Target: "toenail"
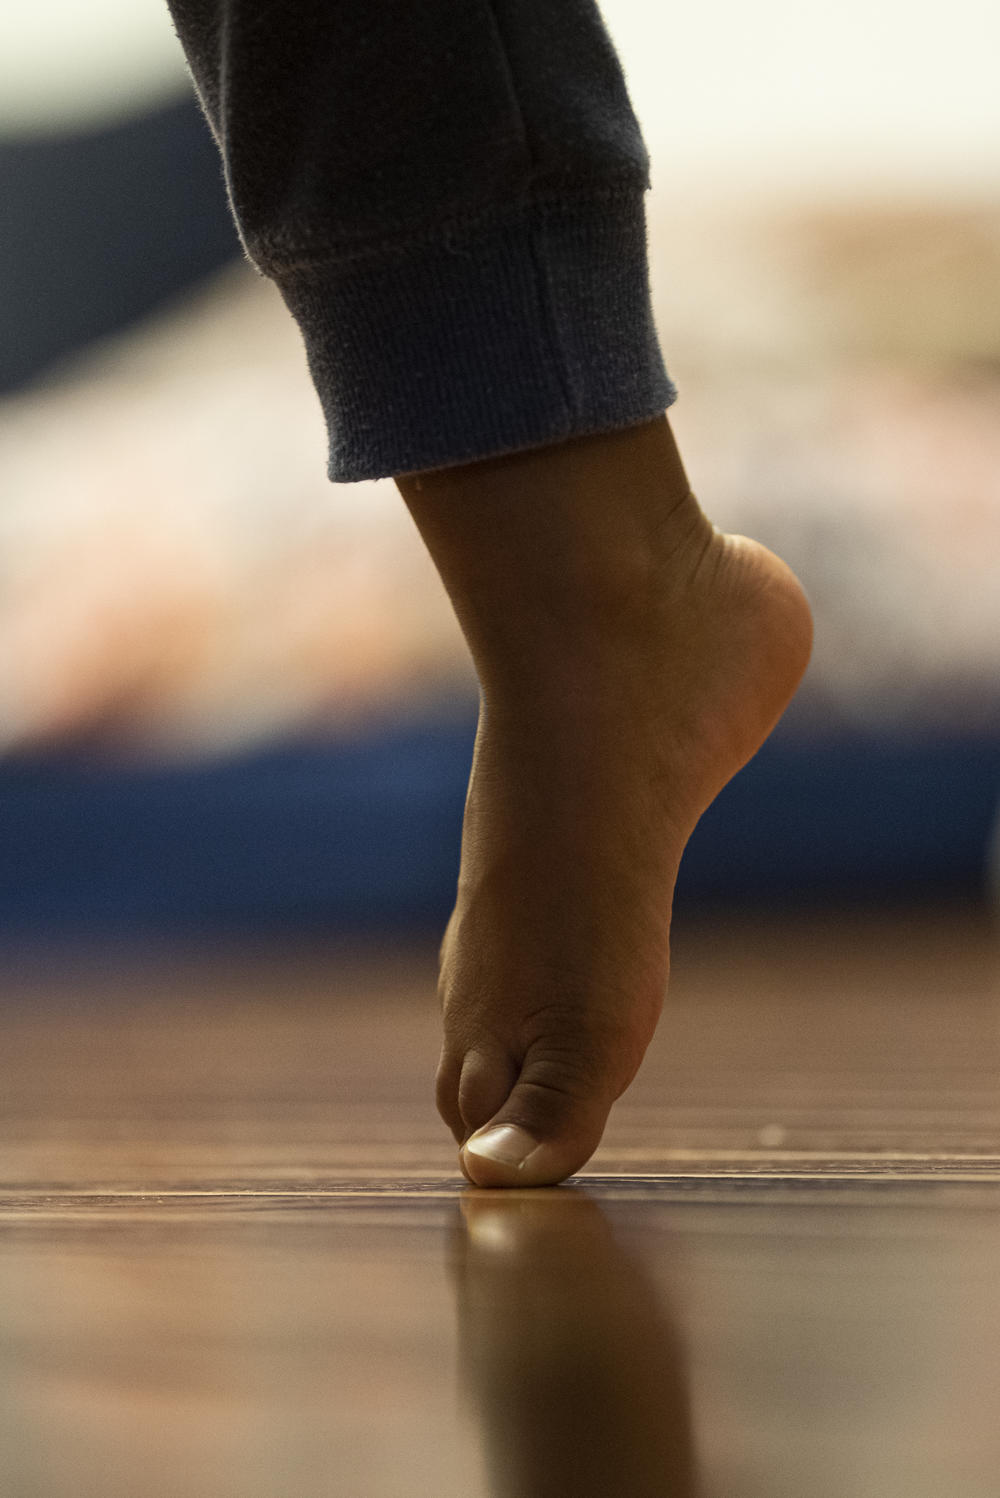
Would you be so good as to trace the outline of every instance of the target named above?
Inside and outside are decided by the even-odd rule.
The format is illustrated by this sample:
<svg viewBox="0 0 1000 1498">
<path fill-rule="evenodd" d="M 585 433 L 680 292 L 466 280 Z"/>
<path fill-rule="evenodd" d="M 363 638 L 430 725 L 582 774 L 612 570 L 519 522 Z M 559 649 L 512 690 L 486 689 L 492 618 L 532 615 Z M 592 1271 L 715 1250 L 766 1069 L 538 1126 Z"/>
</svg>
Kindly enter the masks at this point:
<svg viewBox="0 0 1000 1498">
<path fill-rule="evenodd" d="M 527 1158 L 537 1147 L 537 1143 L 526 1131 L 515 1125 L 501 1125 L 486 1130 L 480 1134 L 472 1136 L 464 1147 L 465 1151 L 478 1157 L 500 1164 L 516 1167 L 522 1166 Z"/>
</svg>

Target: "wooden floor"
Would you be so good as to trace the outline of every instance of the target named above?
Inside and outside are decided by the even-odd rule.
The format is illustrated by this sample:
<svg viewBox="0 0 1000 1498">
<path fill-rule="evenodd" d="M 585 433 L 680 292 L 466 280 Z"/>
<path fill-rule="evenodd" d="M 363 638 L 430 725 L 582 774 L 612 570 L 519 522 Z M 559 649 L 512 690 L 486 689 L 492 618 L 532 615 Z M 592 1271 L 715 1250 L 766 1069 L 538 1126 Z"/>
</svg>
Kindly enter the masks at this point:
<svg viewBox="0 0 1000 1498">
<path fill-rule="evenodd" d="M 926 909 L 886 916 L 702 917 L 675 930 L 673 997 L 647 1062 L 586 1174 L 561 1191 L 501 1194 L 463 1190 L 450 1141 L 429 1101 L 436 1050 L 432 949 L 372 952 L 271 945 L 7 953 L 0 961 L 5 1010 L 0 1065 L 0 1496 L 8 1498 L 563 1498 L 999 1498 L 1000 1484 L 1000 954 L 997 932 L 981 914 Z"/>
</svg>

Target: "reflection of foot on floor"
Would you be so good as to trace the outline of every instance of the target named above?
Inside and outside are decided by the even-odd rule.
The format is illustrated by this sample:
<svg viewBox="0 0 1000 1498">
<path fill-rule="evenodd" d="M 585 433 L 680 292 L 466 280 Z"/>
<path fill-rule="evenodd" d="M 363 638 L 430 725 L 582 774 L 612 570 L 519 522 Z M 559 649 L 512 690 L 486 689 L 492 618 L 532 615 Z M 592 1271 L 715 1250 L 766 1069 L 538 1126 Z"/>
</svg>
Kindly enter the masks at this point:
<svg viewBox="0 0 1000 1498">
<path fill-rule="evenodd" d="M 657 1023 L 668 976 L 670 910 L 680 855 L 699 816 L 769 734 L 802 676 L 812 643 L 810 610 L 796 578 L 777 557 L 753 541 L 716 532 L 691 494 L 665 417 L 649 424 L 397 481 L 452 597 L 480 674 L 482 706 L 467 803 L 457 904 L 442 947 L 443 1048 L 438 1095 L 441 1112 L 462 1145 L 462 1169 L 476 1185 L 535 1185 L 559 1181 L 584 1164 L 600 1141 L 609 1110 L 634 1076 Z"/>
<path fill-rule="evenodd" d="M 633 1498 L 692 1498 L 697 1486 L 684 1352 L 642 1267 L 618 1245 L 598 1204 L 570 1190 L 528 1196 L 468 1195 L 461 1204 L 456 1283 L 463 1380 L 480 1414 L 493 1492 L 524 1498 L 587 1498 L 620 1494 Z"/>
</svg>

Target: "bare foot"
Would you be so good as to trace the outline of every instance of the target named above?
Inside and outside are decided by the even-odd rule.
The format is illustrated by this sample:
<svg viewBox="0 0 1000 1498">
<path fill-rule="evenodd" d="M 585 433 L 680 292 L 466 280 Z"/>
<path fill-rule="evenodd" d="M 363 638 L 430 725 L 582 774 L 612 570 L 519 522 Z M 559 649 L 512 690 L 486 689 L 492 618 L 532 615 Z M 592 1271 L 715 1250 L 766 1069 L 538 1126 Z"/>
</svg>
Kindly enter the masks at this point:
<svg viewBox="0 0 1000 1498">
<path fill-rule="evenodd" d="M 715 531 L 689 492 L 666 420 L 483 463 L 396 480 L 451 592 L 480 674 L 482 704 L 467 802 L 457 902 L 442 945 L 440 986 L 444 1027 L 437 1105 L 461 1146 L 460 1166 L 472 1183 L 485 1186 L 552 1184 L 581 1168 L 599 1143 L 611 1106 L 632 1081 L 655 1029 L 668 979 L 671 900 L 682 851 L 700 815 L 773 729 L 805 670 L 813 638 L 810 611 L 799 582 L 780 559 L 752 540 Z"/>
</svg>

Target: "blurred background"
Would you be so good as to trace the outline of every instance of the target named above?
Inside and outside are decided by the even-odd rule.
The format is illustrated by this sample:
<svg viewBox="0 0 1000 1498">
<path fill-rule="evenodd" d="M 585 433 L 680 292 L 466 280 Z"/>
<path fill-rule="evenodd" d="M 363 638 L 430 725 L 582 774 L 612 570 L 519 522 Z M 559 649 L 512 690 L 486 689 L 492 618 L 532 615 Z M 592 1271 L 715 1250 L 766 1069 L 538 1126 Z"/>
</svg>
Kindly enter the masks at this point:
<svg viewBox="0 0 1000 1498">
<path fill-rule="evenodd" d="M 38 0 L 0 18 L 0 909 L 5 932 L 196 930 L 437 931 L 451 908 L 477 689 L 448 603 L 391 481 L 330 486 L 323 428 L 298 335 L 273 288 L 243 262 L 224 198 L 220 165 L 161 2 Z M 996 899 L 1000 883 L 1000 142 L 1000 11 L 992 0 L 844 0 L 836 7 L 777 0 L 649 7 L 647 0 L 603 0 L 655 167 L 647 202 L 655 310 L 665 357 L 682 395 L 671 416 L 695 489 L 715 523 L 765 540 L 799 571 L 815 607 L 818 643 L 806 682 L 773 738 L 703 818 L 684 858 L 677 906 Z"/>
</svg>

